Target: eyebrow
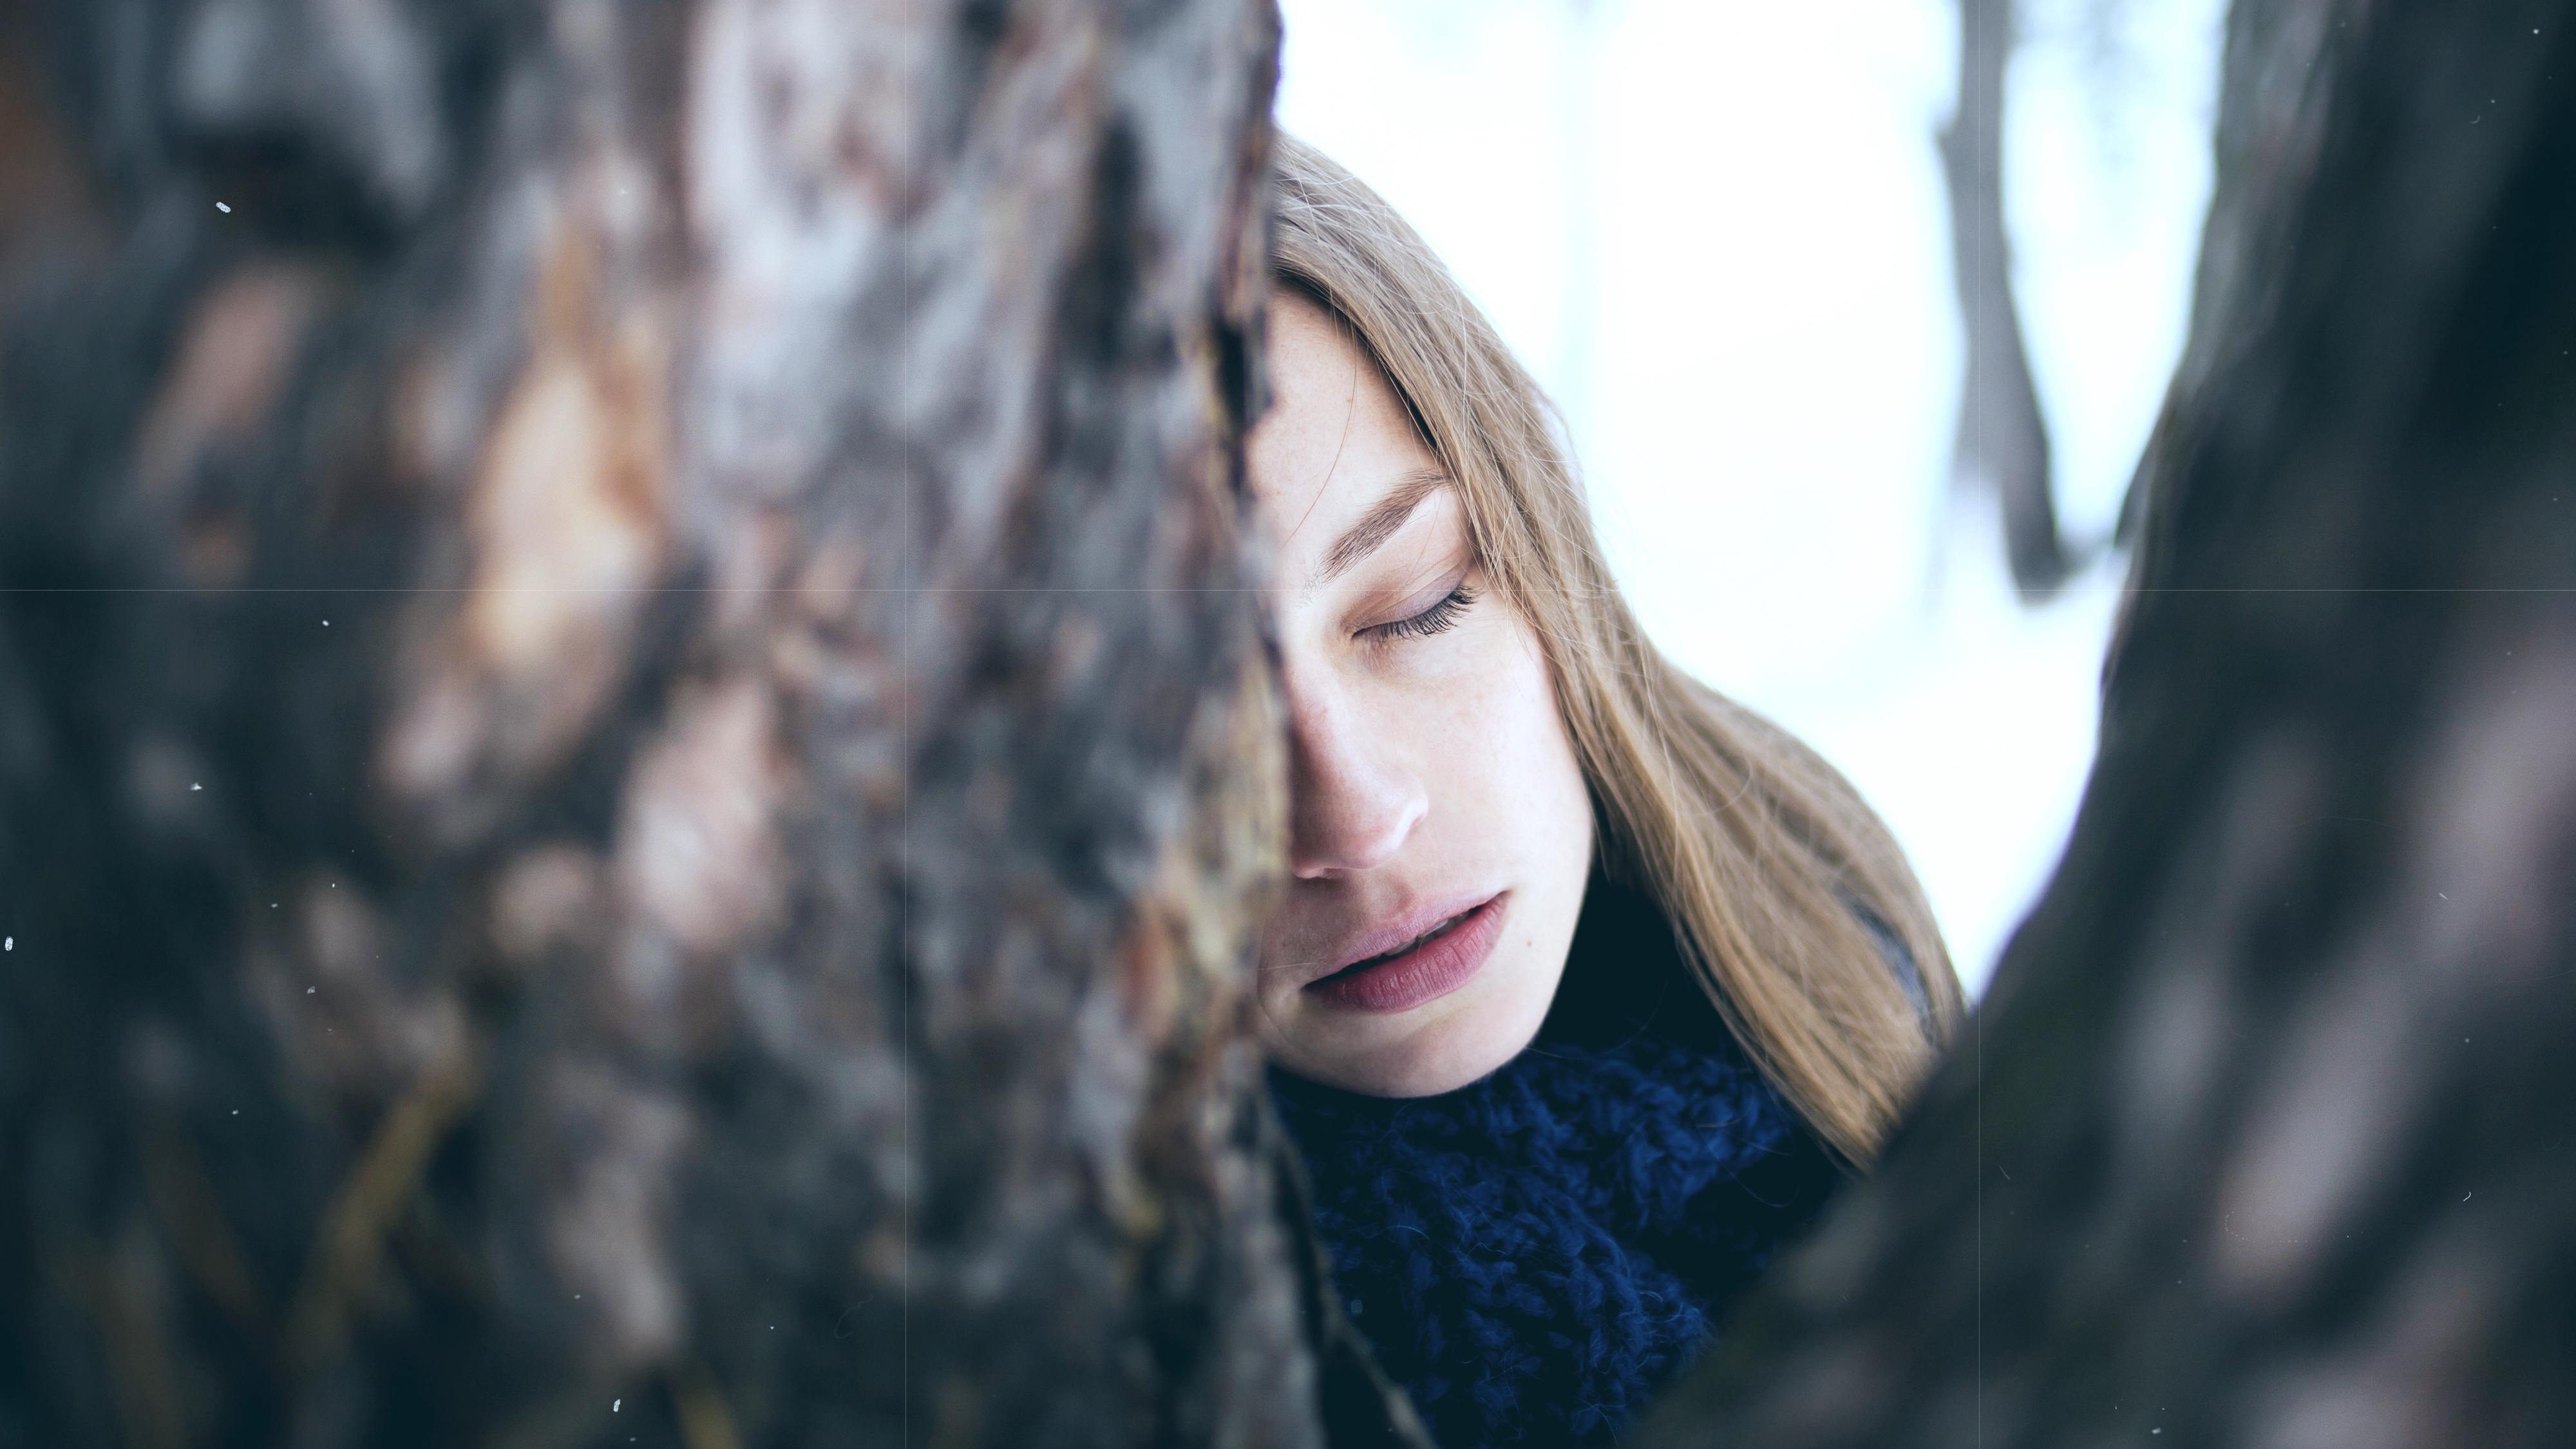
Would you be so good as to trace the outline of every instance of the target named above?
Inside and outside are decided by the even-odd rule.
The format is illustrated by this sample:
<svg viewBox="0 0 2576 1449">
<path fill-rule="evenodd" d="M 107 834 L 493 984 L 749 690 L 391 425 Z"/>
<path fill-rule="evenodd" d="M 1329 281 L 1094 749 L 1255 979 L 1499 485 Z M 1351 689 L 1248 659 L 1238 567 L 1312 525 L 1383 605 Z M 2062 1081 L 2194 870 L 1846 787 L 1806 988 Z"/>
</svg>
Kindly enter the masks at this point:
<svg viewBox="0 0 2576 1449">
<path fill-rule="evenodd" d="M 1445 472 L 1435 469 L 1406 472 L 1391 490 L 1334 543 L 1315 572 L 1310 584 L 1318 588 L 1343 574 L 1396 533 L 1424 499 L 1453 481 Z"/>
</svg>

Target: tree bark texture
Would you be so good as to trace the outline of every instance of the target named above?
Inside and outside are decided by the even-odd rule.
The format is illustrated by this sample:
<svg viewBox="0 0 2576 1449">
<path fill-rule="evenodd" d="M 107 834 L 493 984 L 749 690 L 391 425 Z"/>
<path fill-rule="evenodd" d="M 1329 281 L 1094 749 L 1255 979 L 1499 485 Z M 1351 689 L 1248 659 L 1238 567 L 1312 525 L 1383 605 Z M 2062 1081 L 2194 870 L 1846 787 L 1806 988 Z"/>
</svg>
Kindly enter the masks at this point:
<svg viewBox="0 0 2576 1449">
<path fill-rule="evenodd" d="M 2053 506 L 2049 441 L 2036 393 L 2012 286 L 2011 253 L 2002 199 L 2002 122 L 2007 64 L 2015 42 L 2015 0 L 1958 0 L 1960 31 L 1957 107 L 1939 137 L 1952 225 L 1954 277 L 1966 341 L 1966 361 L 1954 458 L 1954 483 L 1961 488 L 1992 493 L 1997 503 L 2009 570 L 2019 595 L 2030 600 L 2053 594 L 2072 569 Z"/>
<path fill-rule="evenodd" d="M 1265 267 L 1261 204 L 1278 31 L 1268 0 L 544 0 L 69 0 L 0 10 L 0 932 L 0 1445 L 1317 1445 L 1319 1385 L 1383 1436 L 1404 1424 L 1335 1321 L 1238 1023 L 1250 945 L 1284 841 L 1282 740 L 1239 521 Z"/>
<path fill-rule="evenodd" d="M 2174 393 L 2147 510 L 2134 605 L 2109 678 L 2101 754 L 2063 867 L 1878 1173 L 1779 1274 L 1638 1439 L 1645 1445 L 2327 1446 L 2542 1445 L 2576 1441 L 2576 1150 L 2568 1043 L 2576 1033 L 2576 200 L 2576 6 L 2553 0 L 2461 7 L 2420 0 L 2245 0 L 2232 23 L 2223 138 L 2259 133 L 2268 106 L 2310 128 L 2235 156 L 2222 180 L 2193 351 L 2204 371 Z M 2250 74 L 2299 25 L 2313 66 Z"/>
<path fill-rule="evenodd" d="M 2151 481 L 2161 470 L 2164 439 L 2188 415 L 2180 400 L 2196 395 L 2216 369 L 2220 352 L 2259 336 L 2276 298 L 2281 268 L 2260 263 L 2291 245 L 2301 180 L 2314 171 L 2325 136 L 2331 95 L 2346 71 L 2322 62 L 2357 12 L 2350 0 L 2267 0 L 2230 6 L 2224 44 L 2221 103 L 2212 145 L 2218 180 L 2203 231 L 2193 291 L 2191 328 L 2169 387 L 2170 398 L 2142 455 L 2118 523 L 2119 542 L 2133 544 Z"/>
</svg>

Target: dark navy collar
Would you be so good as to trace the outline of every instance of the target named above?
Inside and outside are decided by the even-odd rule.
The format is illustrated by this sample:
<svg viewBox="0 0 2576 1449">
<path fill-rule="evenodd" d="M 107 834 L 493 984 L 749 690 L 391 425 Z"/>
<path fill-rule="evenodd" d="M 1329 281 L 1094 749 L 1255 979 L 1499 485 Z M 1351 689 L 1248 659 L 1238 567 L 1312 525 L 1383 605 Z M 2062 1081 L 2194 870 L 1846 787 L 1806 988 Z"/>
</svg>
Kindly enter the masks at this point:
<svg viewBox="0 0 2576 1449">
<path fill-rule="evenodd" d="M 1841 1179 L 1820 1143 L 1744 1057 L 1685 965 L 1662 913 L 1644 896 L 1595 876 L 1552 1010 L 1529 1048 L 1483 1079 L 1434 1098 L 1384 1099 L 1339 1091 L 1273 1071 L 1274 1098 L 1313 1180 L 1316 1223 L 1347 1311 L 1446 1449 L 1491 1444 L 1603 1444 L 1702 1343 L 1711 1325 L 1780 1246 L 1810 1222 Z"/>
</svg>

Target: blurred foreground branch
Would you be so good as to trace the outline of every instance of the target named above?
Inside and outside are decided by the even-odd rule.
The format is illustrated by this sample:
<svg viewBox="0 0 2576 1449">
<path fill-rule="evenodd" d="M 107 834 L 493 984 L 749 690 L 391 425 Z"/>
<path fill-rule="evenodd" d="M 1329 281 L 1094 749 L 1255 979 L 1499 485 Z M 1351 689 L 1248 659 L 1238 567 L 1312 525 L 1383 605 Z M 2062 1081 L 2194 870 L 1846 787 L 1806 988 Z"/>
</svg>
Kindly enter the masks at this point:
<svg viewBox="0 0 2576 1449">
<path fill-rule="evenodd" d="M 1976 1020 L 1874 1178 L 1785 1269 L 1640 1436 L 1640 1445 L 2333 1446 L 2546 1445 L 2576 1440 L 2576 1123 L 2567 1111 L 2576 1010 L 2576 266 L 2576 6 L 2554 0 L 2462 7 L 2423 0 L 2242 0 L 2230 24 L 2219 183 L 2192 347 L 2160 432 L 2132 601 L 2109 679 L 2102 752 L 2063 868 L 2007 955 Z"/>
</svg>

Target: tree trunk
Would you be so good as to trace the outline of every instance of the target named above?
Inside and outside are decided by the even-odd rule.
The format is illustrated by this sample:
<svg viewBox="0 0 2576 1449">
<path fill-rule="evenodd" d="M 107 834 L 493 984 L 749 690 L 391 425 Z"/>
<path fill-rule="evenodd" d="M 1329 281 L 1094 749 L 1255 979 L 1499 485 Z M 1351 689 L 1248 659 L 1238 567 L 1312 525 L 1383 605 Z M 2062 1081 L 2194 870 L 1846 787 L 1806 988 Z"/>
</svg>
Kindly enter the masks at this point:
<svg viewBox="0 0 2576 1449">
<path fill-rule="evenodd" d="M 591 0 L 433 5 L 420 0 L 64 0 L 0 15 L 0 1155 L 0 1445 L 1317 1445 L 1329 1403 L 1351 1442 L 1404 1433 L 1403 1413 L 1335 1320 L 1238 1020 L 1250 938 L 1280 865 L 1284 779 L 1269 662 L 1243 550 L 1241 437 L 1254 408 L 1275 19 L 1266 0 Z"/>
<path fill-rule="evenodd" d="M 1954 487 L 1993 494 L 2004 537 L 2006 559 L 2017 591 L 2024 599 L 2042 599 L 2055 592 L 2074 568 L 2061 537 L 2053 501 L 2049 441 L 2036 394 L 2012 287 L 2011 256 L 2002 198 L 2002 118 L 2007 65 L 2014 43 L 2015 0 L 1958 0 L 1960 42 L 1956 110 L 1939 137 L 1952 225 L 1954 275 L 1966 344 L 1966 360 L 1954 457 Z"/>
<path fill-rule="evenodd" d="M 2287 247 L 2300 184 L 2317 166 L 2338 68 L 2318 64 L 2354 12 L 2350 0 L 2265 0 L 2231 6 L 2225 38 L 2221 104 L 2212 145 L 2218 175 L 2199 249 L 2188 339 L 2169 386 L 2169 404 L 2158 417 L 2123 503 L 2116 541 L 2133 546 L 2151 481 L 2162 470 L 2165 439 L 2188 414 L 2179 402 L 2204 388 L 2222 350 L 2257 335 L 2272 297 L 2250 290 L 2267 283 L 2276 287 L 2281 268 L 2264 263 Z"/>
<path fill-rule="evenodd" d="M 2244 0 L 2230 25 L 2220 188 L 2191 357 L 2161 433 L 2131 611 L 2109 678 L 2102 752 L 2064 866 L 1887 1159 L 1659 1412 L 1642 1445 L 2544 1445 L 2576 1440 L 2576 1129 L 2568 1111 L 2576 1000 L 2576 188 L 2576 3 L 2539 0 L 2467 8 L 2428 0 Z"/>
</svg>

